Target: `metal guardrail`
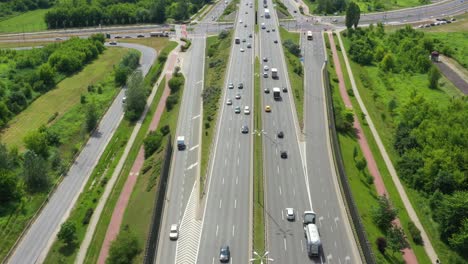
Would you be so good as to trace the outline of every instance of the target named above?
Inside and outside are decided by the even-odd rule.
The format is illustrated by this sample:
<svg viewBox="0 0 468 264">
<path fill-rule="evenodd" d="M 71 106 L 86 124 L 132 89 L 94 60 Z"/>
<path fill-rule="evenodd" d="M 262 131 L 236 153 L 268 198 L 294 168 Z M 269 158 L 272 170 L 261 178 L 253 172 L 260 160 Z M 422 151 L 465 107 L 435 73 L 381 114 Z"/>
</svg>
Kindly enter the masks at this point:
<svg viewBox="0 0 468 264">
<path fill-rule="evenodd" d="M 169 174 L 170 170 L 171 158 L 173 150 L 171 135 L 169 135 L 165 153 L 163 167 L 160 176 L 161 177 L 155 197 L 154 207 L 153 210 L 151 224 L 147 239 L 143 263 L 146 264 L 150 264 L 154 263 L 154 259 L 157 254 L 157 248 L 159 239 L 160 231 L 160 226 L 162 218 L 162 214 L 164 205 L 164 197 L 166 196 L 167 184 Z"/>
<path fill-rule="evenodd" d="M 356 233 L 363 257 L 365 262 L 369 264 L 376 264 L 375 256 L 372 250 L 365 231 L 356 205 L 352 196 L 351 190 L 344 167 L 343 161 L 336 131 L 332 98 L 330 92 L 330 85 L 328 73 L 326 65 L 326 61 L 322 71 L 325 94 L 327 105 L 328 125 L 330 133 L 330 138 L 334 160 L 336 170 L 339 176 L 339 180 L 343 194 L 344 194 L 347 205 L 348 212 L 351 217 L 355 232 Z"/>
</svg>

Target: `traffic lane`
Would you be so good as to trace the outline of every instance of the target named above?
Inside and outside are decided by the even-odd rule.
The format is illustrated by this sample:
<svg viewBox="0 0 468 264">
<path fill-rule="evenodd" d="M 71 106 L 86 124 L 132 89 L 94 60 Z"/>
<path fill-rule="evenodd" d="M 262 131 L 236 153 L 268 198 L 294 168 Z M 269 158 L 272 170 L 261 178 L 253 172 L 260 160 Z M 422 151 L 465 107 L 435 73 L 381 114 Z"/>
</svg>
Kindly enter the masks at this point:
<svg viewBox="0 0 468 264">
<path fill-rule="evenodd" d="M 352 248 L 354 237 L 350 237 L 348 232 L 346 232 L 346 227 L 349 223 L 345 215 L 343 215 L 337 195 L 336 178 L 334 183 L 331 163 L 326 138 L 327 120 L 325 120 L 325 114 L 322 81 L 321 70 L 321 64 L 323 64 L 323 53 L 319 51 L 324 49 L 321 40 L 321 34 L 314 34 L 314 41 L 303 40 L 305 50 L 306 88 L 306 120 L 305 124 L 307 145 L 306 143 L 308 172 L 311 184 L 310 184 L 312 200 L 315 201 L 314 208 L 318 214 L 318 223 L 321 236 L 324 255 L 332 259 L 338 259 L 343 262 L 348 260 L 359 261 L 355 254 L 357 249 L 353 250 Z"/>
</svg>

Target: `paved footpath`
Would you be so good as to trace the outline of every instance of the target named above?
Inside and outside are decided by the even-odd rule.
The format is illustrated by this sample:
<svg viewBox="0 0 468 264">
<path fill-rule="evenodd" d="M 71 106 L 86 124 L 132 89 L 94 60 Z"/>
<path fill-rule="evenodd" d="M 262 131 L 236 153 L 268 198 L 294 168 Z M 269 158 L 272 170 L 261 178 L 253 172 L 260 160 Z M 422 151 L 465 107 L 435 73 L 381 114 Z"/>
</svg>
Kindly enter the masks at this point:
<svg viewBox="0 0 468 264">
<path fill-rule="evenodd" d="M 147 105 L 144 112 L 135 127 L 125 148 L 124 153 L 121 158 L 109 181 L 92 217 L 84 238 L 79 250 L 75 263 L 79 264 L 84 263 L 87 251 L 91 242 L 101 215 L 108 198 L 116 182 L 124 163 L 128 156 L 129 152 L 140 129 L 144 119 L 148 111 L 149 106 L 155 97 L 158 85 L 161 81 L 164 75 L 161 75 L 159 79 L 156 83 L 150 95 L 147 100 Z M 107 245 L 107 254 L 110 243 L 113 240 L 106 241 L 107 237 L 111 238 L 115 238 L 118 233 L 124 212 L 138 175 L 139 171 L 134 169 L 139 165 L 134 164 L 131 171 L 130 176 L 127 180 L 120 196 L 116 208 L 122 209 L 113 212 L 111 222 L 112 228 L 107 230 L 106 237 L 103 245 Z M 169 55 L 168 60 L 165 65 L 163 70 L 166 74 L 166 79 L 171 75 L 175 65 L 177 51 L 179 47 L 178 45 Z M 140 157 L 144 158 L 144 154 L 140 151 L 135 162 L 136 163 L 141 162 Z M 161 99 L 167 94 L 167 82 L 166 85 L 165 90 Z M 153 119 L 150 128 L 156 126 Z M 160 105 L 158 105 L 155 115 L 159 109 Z M 101 250 L 99 259 L 101 258 L 102 250 Z M 99 263 L 105 263 L 105 258 L 104 257 L 104 261 Z M 140 169 L 142 165 L 140 164 Z"/>
<path fill-rule="evenodd" d="M 382 177 L 379 171 L 375 160 L 371 151 L 368 143 L 358 119 L 356 115 L 354 118 L 354 126 L 358 139 L 358 141 L 364 156 L 367 162 L 368 169 L 371 175 L 373 176 L 376 189 L 379 196 L 388 196 Z M 347 93 L 342 72 L 340 63 L 333 36 L 330 31 L 328 34 L 332 51 L 335 70 L 337 74 L 339 82 L 339 86 L 340 94 L 348 109 L 352 109 L 352 105 L 349 97 Z M 406 263 L 410 264 L 414 264 L 418 263 L 416 256 L 411 248 L 406 248 L 402 250 L 404 259 Z M 402 227 L 400 222 L 397 218 L 394 222 L 396 225 Z"/>
</svg>

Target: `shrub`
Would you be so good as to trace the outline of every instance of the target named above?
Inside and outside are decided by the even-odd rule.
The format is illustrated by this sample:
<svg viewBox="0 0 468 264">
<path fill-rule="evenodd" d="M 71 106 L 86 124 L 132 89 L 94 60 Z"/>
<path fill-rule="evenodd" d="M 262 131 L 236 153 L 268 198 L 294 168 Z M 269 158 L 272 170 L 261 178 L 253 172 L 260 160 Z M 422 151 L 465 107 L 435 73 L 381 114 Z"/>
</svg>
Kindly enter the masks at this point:
<svg viewBox="0 0 468 264">
<path fill-rule="evenodd" d="M 82 224 L 85 225 L 89 224 L 89 222 L 92 216 L 94 211 L 93 208 L 88 208 L 86 212 L 84 218 L 83 216 Z"/>
<path fill-rule="evenodd" d="M 168 125 L 164 125 L 164 126 L 160 128 L 160 131 L 164 137 L 166 135 L 170 132 L 170 127 Z"/>
<path fill-rule="evenodd" d="M 171 111 L 173 108 L 176 103 L 177 105 L 178 99 L 178 95 L 176 94 L 172 94 L 174 95 L 170 95 L 167 99 L 166 103 L 166 107 L 167 111 Z"/>
<path fill-rule="evenodd" d="M 387 247 L 387 240 L 383 237 L 378 237 L 376 240 L 376 244 L 378 249 L 381 254 L 385 255 L 385 251 Z"/>
<path fill-rule="evenodd" d="M 420 231 L 411 220 L 409 223 L 408 221 L 408 229 L 411 236 L 414 242 L 415 243 L 422 246 L 423 242 Z"/>
<path fill-rule="evenodd" d="M 163 135 L 159 132 L 158 132 L 153 131 L 149 133 L 144 140 L 144 142 L 145 158 L 146 158 L 150 157 L 153 153 L 161 147 L 162 139 L 163 139 Z"/>
</svg>

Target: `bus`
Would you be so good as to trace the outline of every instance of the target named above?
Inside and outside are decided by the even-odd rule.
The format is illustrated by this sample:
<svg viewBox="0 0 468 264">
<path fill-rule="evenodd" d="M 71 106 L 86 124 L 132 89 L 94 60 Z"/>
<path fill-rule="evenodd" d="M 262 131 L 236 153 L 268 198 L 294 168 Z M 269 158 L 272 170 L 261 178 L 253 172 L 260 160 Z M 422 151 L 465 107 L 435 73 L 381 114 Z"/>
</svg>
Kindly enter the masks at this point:
<svg viewBox="0 0 468 264">
<path fill-rule="evenodd" d="M 307 31 L 307 40 L 313 40 L 313 38 L 312 31 Z"/>
</svg>

